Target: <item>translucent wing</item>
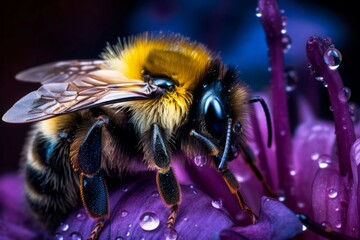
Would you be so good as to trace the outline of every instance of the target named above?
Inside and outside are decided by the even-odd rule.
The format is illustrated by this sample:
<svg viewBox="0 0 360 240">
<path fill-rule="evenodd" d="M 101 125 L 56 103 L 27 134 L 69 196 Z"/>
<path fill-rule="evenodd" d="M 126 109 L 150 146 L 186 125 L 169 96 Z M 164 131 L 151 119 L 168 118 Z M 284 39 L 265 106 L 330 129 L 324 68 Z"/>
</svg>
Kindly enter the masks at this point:
<svg viewBox="0 0 360 240">
<path fill-rule="evenodd" d="M 158 87 L 142 80 L 128 79 L 118 71 L 110 70 L 98 70 L 92 71 L 85 74 L 76 74 L 65 78 L 61 78 L 55 74 L 47 72 L 40 81 L 43 85 L 36 91 L 30 93 L 15 103 L 13 107 L 8 110 L 3 117 L 3 121 L 16 123 L 37 121 L 53 117 L 58 115 L 96 106 L 112 103 L 145 99 L 156 98 L 161 91 Z M 37 67 L 24 72 L 21 76 L 27 77 L 31 81 L 36 81 L 32 77 L 37 75 L 37 69 L 42 70 L 44 66 Z M 45 77 L 45 75 L 52 78 Z"/>
<path fill-rule="evenodd" d="M 22 81 L 33 82 L 39 82 L 43 84 L 51 83 L 55 83 L 68 81 L 71 77 L 85 75 L 91 72 L 101 69 L 101 66 L 106 66 L 105 61 L 101 60 L 67 60 L 69 61 L 64 61 L 49 63 L 28 69 L 17 74 L 15 78 Z"/>
</svg>

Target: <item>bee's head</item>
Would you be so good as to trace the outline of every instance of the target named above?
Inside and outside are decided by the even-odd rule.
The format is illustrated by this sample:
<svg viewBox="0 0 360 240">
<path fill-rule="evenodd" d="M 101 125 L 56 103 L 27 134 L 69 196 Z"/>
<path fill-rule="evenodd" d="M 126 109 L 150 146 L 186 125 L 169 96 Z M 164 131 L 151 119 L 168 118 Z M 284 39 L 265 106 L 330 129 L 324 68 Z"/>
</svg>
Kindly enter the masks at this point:
<svg viewBox="0 0 360 240">
<path fill-rule="evenodd" d="M 195 130 L 215 141 L 222 146 L 224 146 L 230 130 L 230 143 L 235 146 L 241 143 L 242 139 L 245 134 L 244 127 L 246 124 L 248 113 L 248 89 L 240 80 L 239 75 L 234 67 L 227 68 L 222 66 L 219 62 L 214 62 L 204 79 L 204 83 L 200 88 L 197 103 L 194 109 L 196 119 Z"/>
</svg>

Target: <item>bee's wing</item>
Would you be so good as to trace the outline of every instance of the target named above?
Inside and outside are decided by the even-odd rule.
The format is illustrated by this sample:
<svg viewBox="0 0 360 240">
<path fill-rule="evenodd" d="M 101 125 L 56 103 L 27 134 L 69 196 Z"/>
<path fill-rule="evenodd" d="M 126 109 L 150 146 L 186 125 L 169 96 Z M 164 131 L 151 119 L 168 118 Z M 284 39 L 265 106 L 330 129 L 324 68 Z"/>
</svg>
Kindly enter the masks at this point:
<svg viewBox="0 0 360 240">
<path fill-rule="evenodd" d="M 56 83 L 70 81 L 71 77 L 76 76 L 85 75 L 96 70 L 100 70 L 101 66 L 105 65 L 105 60 L 67 60 L 69 61 L 64 61 L 49 63 L 28 69 L 17 74 L 15 78 L 22 81 L 33 82 L 39 82 L 43 84 L 52 83 Z"/>
<path fill-rule="evenodd" d="M 83 75 L 75 75 L 68 78 L 64 81 L 58 81 L 44 84 L 36 91 L 31 92 L 15 103 L 13 107 L 8 110 L 3 117 L 3 121 L 16 123 L 37 121 L 53 117 L 58 115 L 96 106 L 118 102 L 154 98 L 158 96 L 159 88 L 155 86 L 140 80 L 128 79 L 123 75 L 117 71 L 107 70 L 99 70 Z"/>
</svg>

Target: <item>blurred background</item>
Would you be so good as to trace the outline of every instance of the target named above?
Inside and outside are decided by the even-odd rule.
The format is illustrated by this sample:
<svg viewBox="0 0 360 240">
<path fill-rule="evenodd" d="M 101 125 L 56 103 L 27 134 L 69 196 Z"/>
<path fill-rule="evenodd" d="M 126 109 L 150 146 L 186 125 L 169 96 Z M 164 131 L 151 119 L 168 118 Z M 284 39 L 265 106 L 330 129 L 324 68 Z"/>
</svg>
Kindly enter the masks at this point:
<svg viewBox="0 0 360 240">
<path fill-rule="evenodd" d="M 146 31 L 159 30 L 177 32 L 204 43 L 211 49 L 220 52 L 226 63 L 237 65 L 241 72 L 243 80 L 251 86 L 255 91 L 259 91 L 269 83 L 268 60 L 265 38 L 260 21 L 255 15 L 256 1 L 222 0 L 184 0 L 172 1 L 162 0 L 146 1 L 142 0 L 122 1 L 65 1 L 7 1 L 6 5 L 2 4 L 1 14 L 0 43 L 0 115 L 2 116 L 16 101 L 29 92 L 37 89 L 40 85 L 33 83 L 17 82 L 14 77 L 18 72 L 31 67 L 50 62 L 73 59 L 95 59 L 102 52 L 107 42 L 114 45 L 118 39 Z M 360 104 L 360 91 L 355 85 L 358 77 L 356 71 L 359 53 L 359 14 L 352 14 L 354 6 L 336 1 L 332 3 L 325 0 L 283 0 L 278 2 L 287 19 L 286 32 L 291 38 L 291 47 L 285 56 L 286 66 L 296 68 L 298 75 L 298 90 L 303 92 L 306 97 L 306 89 L 311 89 L 309 98 L 319 95 L 321 99 L 318 115 L 324 118 L 331 118 L 326 90 L 308 74 L 305 45 L 308 36 L 315 35 L 332 38 L 336 48 L 342 53 L 343 59 L 339 70 L 345 85 L 351 89 L 352 93 L 350 100 Z M 17 170 L 24 140 L 30 127 L 30 124 L 11 124 L 0 122 L 0 174 Z"/>
</svg>

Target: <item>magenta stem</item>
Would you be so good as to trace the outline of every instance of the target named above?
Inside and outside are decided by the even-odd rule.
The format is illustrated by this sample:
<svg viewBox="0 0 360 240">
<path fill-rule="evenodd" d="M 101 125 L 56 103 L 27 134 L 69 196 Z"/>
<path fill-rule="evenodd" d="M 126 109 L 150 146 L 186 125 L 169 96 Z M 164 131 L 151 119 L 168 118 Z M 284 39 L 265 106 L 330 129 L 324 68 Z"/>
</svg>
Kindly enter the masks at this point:
<svg viewBox="0 0 360 240">
<path fill-rule="evenodd" d="M 272 109 L 275 141 L 276 145 L 276 151 L 279 185 L 280 190 L 284 191 L 286 197 L 285 202 L 290 208 L 295 209 L 295 198 L 290 189 L 295 186 L 294 179 L 290 174 L 293 165 L 292 158 L 292 151 L 291 136 L 287 100 L 284 70 L 284 65 L 283 46 L 282 41 L 283 35 L 281 31 L 283 27 L 282 22 L 282 14 L 275 0 L 259 0 L 258 5 L 259 11 L 261 14 L 261 21 L 264 29 L 269 50 L 270 65 L 271 69 L 272 93 L 272 99 L 273 105 Z"/>
<path fill-rule="evenodd" d="M 324 82 L 327 86 L 332 109 L 333 109 L 333 113 L 336 135 L 336 139 L 339 161 L 339 168 L 341 176 L 347 176 L 351 179 L 353 175 L 351 167 L 350 150 L 356 139 L 354 128 L 350 113 L 349 108 L 346 98 L 344 91 L 344 87 L 340 75 L 336 69 L 332 70 L 325 62 L 323 57 L 326 50 L 333 46 L 329 39 L 322 39 L 317 36 L 313 36 L 308 41 L 306 46 L 307 56 L 311 65 L 311 71 L 317 75 L 315 76 L 322 76 Z"/>
</svg>

